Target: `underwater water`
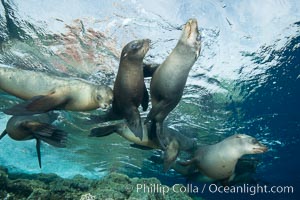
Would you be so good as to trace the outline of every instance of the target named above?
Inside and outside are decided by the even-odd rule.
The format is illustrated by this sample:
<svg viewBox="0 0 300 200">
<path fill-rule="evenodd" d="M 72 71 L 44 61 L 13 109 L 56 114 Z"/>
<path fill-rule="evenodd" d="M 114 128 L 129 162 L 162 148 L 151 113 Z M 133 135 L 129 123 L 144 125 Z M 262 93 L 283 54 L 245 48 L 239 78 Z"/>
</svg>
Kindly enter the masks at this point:
<svg viewBox="0 0 300 200">
<path fill-rule="evenodd" d="M 174 47 L 181 33 L 181 27 L 190 18 L 197 18 L 202 37 L 202 48 L 200 56 L 190 72 L 182 99 L 177 107 L 169 115 L 164 124 L 184 134 L 197 138 L 199 144 L 213 144 L 228 136 L 238 133 L 248 134 L 256 138 L 270 148 L 266 153 L 250 156 L 260 160 L 254 175 L 256 183 L 271 186 L 293 186 L 295 194 L 263 194 L 251 195 L 206 193 L 198 195 L 207 199 L 221 198 L 226 199 L 252 198 L 281 199 L 299 199 L 300 179 L 299 167 L 300 123 L 300 2 L 296 0 L 250 1 L 209 0 L 197 1 L 172 0 L 138 1 L 90 1 L 2 0 L 0 6 L 0 63 L 25 69 L 48 72 L 55 75 L 79 77 L 97 83 L 113 86 L 118 67 L 120 54 L 123 46 L 131 40 L 143 38 L 150 38 L 152 42 L 151 48 L 146 56 L 145 61 L 149 63 L 161 63 Z M 6 137 L 0 140 L 0 165 L 6 167 L 10 172 L 37 173 L 55 173 L 62 177 L 67 178 L 80 174 L 91 179 L 99 179 L 111 172 L 120 172 L 132 177 L 157 177 L 163 184 L 172 185 L 179 183 L 186 184 L 186 179 L 172 170 L 167 173 L 162 173 L 162 166 L 148 159 L 154 154 L 159 154 L 159 150 L 145 151 L 130 147 L 130 143 L 116 134 L 101 138 L 87 137 L 94 125 L 86 124 L 89 113 L 59 111 L 59 118 L 54 124 L 69 133 L 67 148 L 59 149 L 43 143 L 41 148 L 42 158 L 42 169 L 38 165 L 34 141 L 18 142 Z M 20 100 L 0 91 L 0 109 L 9 108 Z M 0 131 L 4 130 L 9 116 L 0 112 Z M 102 112 L 97 110 L 90 112 L 96 114 Z M 150 78 L 146 82 L 149 90 Z M 200 186 L 204 183 L 192 183 Z M 141 115 L 147 116 L 147 111 Z"/>
</svg>

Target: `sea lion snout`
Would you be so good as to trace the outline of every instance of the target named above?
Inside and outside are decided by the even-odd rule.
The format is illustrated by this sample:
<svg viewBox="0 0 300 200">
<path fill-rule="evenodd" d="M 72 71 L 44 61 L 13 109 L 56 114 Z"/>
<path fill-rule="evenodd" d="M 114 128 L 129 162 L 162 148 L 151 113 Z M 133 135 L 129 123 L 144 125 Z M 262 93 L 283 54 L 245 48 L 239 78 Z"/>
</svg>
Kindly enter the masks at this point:
<svg viewBox="0 0 300 200">
<path fill-rule="evenodd" d="M 192 18 L 188 20 L 190 21 L 186 22 L 191 26 L 194 26 L 192 27 L 198 29 L 198 25 L 197 20 L 196 18 Z"/>
<path fill-rule="evenodd" d="M 257 154 L 266 152 L 268 149 L 269 148 L 265 145 L 260 143 L 257 139 L 250 137 L 250 139 L 249 137 L 250 141 L 249 143 L 254 146 L 252 148 L 253 153 L 256 153 Z"/>
<path fill-rule="evenodd" d="M 187 23 L 186 22 L 185 29 L 188 34 L 188 38 L 193 39 L 195 39 L 195 41 L 198 37 L 199 33 L 198 29 L 198 25 L 197 20 L 193 18 L 194 19 L 190 19 Z"/>
<path fill-rule="evenodd" d="M 109 110 L 112 106 L 112 105 L 111 101 L 100 101 L 99 104 L 99 109 L 104 111 Z"/>
<path fill-rule="evenodd" d="M 267 146 L 261 143 L 256 139 L 248 135 L 242 134 L 237 134 L 225 139 L 229 141 L 231 140 L 234 143 L 239 144 L 241 150 L 242 148 L 243 150 L 244 151 L 240 151 L 246 154 L 258 154 L 266 152 L 268 150 Z"/>
<path fill-rule="evenodd" d="M 144 39 L 143 42 L 143 48 L 144 46 L 143 51 L 145 55 L 149 50 L 150 48 L 151 40 L 150 39 Z"/>
<path fill-rule="evenodd" d="M 201 48 L 201 35 L 198 29 L 198 24 L 197 19 L 193 18 L 186 23 L 184 27 L 183 34 L 181 37 L 181 41 L 186 44 L 190 47 L 192 47 L 193 50 L 196 55 L 196 59 L 199 57 Z"/>
<path fill-rule="evenodd" d="M 268 149 L 268 147 L 260 143 L 258 143 L 257 147 L 254 147 L 253 150 L 254 153 L 263 153 L 267 151 Z"/>
<path fill-rule="evenodd" d="M 145 44 L 148 46 L 150 46 L 151 40 L 149 39 L 144 39 Z"/>
<path fill-rule="evenodd" d="M 101 104 L 100 102 L 99 107 L 101 110 L 107 110 L 111 107 L 109 106 L 111 105 L 104 103 Z"/>
</svg>

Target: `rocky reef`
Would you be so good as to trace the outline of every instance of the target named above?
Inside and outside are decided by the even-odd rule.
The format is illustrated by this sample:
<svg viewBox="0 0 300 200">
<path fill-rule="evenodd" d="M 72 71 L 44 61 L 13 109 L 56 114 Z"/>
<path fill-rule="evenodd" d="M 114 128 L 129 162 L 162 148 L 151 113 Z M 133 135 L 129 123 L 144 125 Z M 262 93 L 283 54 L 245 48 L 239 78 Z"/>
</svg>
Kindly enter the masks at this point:
<svg viewBox="0 0 300 200">
<path fill-rule="evenodd" d="M 65 179 L 53 174 L 14 174 L 8 173 L 7 169 L 0 167 L 0 199 L 11 200 L 34 200 L 39 199 L 43 200 L 45 199 L 49 200 L 66 199 L 72 200 L 76 199 L 81 200 L 121 200 L 125 199 L 136 200 L 148 199 L 155 200 L 175 199 L 188 200 L 192 198 L 187 195 L 187 193 L 173 191 L 171 188 L 161 184 L 159 180 L 155 178 L 130 178 L 123 174 L 115 173 L 111 173 L 102 179 L 100 180 L 94 180 L 88 179 L 80 175 L 78 175 L 71 179 Z"/>
</svg>

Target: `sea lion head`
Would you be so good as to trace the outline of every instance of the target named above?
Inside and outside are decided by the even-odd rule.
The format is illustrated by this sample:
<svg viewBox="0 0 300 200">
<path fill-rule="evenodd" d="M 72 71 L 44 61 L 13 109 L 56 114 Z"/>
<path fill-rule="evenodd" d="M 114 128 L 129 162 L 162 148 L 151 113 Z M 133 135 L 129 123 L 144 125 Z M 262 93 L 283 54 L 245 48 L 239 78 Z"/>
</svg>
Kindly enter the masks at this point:
<svg viewBox="0 0 300 200">
<path fill-rule="evenodd" d="M 101 85 L 102 86 L 97 86 L 97 87 L 94 92 L 93 96 L 94 100 L 98 104 L 99 108 L 107 110 L 105 109 L 108 109 L 110 107 L 113 100 L 113 92 L 111 88 L 110 87 Z"/>
<path fill-rule="evenodd" d="M 186 44 L 192 48 L 196 54 L 196 57 L 197 59 L 200 54 L 201 46 L 201 35 L 198 29 L 198 26 L 197 19 L 191 18 L 193 19 L 189 19 L 187 23 L 184 26 L 183 31 L 181 37 L 179 41 L 184 44 Z"/>
<path fill-rule="evenodd" d="M 150 45 L 150 40 L 148 39 L 143 39 L 141 40 L 135 40 L 128 43 L 123 49 L 121 55 L 121 59 L 126 59 L 131 60 L 142 61 L 149 49 Z"/>
<path fill-rule="evenodd" d="M 247 154 L 258 154 L 266 152 L 268 149 L 265 145 L 261 144 L 258 140 L 248 135 L 242 134 L 237 134 L 225 139 L 227 140 L 231 140 L 232 144 L 231 145 L 236 147 L 236 148 L 242 155 Z"/>
</svg>

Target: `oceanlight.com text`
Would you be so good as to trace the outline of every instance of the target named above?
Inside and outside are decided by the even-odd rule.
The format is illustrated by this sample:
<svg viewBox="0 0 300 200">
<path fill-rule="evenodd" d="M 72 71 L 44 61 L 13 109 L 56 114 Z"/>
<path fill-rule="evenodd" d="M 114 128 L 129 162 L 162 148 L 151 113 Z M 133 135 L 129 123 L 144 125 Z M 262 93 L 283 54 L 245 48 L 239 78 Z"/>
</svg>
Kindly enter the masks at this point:
<svg viewBox="0 0 300 200">
<path fill-rule="evenodd" d="M 213 184 L 196 185 L 190 184 L 185 185 L 177 184 L 170 187 L 160 184 L 137 184 L 135 188 L 137 192 L 150 193 L 161 193 L 164 195 L 171 191 L 177 193 L 204 194 L 202 193 L 221 194 L 247 194 L 251 195 L 262 194 L 293 194 L 294 190 L 293 186 L 272 186 L 262 185 L 256 184 L 258 185 L 253 185 L 245 184 L 237 186 L 224 186 Z"/>
<path fill-rule="evenodd" d="M 258 185 L 260 184 L 254 185 L 245 184 L 238 186 L 219 186 L 215 184 L 211 184 L 209 185 L 208 186 L 208 191 L 211 193 L 218 193 L 223 194 L 221 193 L 230 194 L 247 194 L 251 195 L 262 194 L 292 194 L 294 193 L 294 189 L 293 186 L 276 186 Z M 206 187 L 205 185 L 202 187 Z"/>
</svg>

